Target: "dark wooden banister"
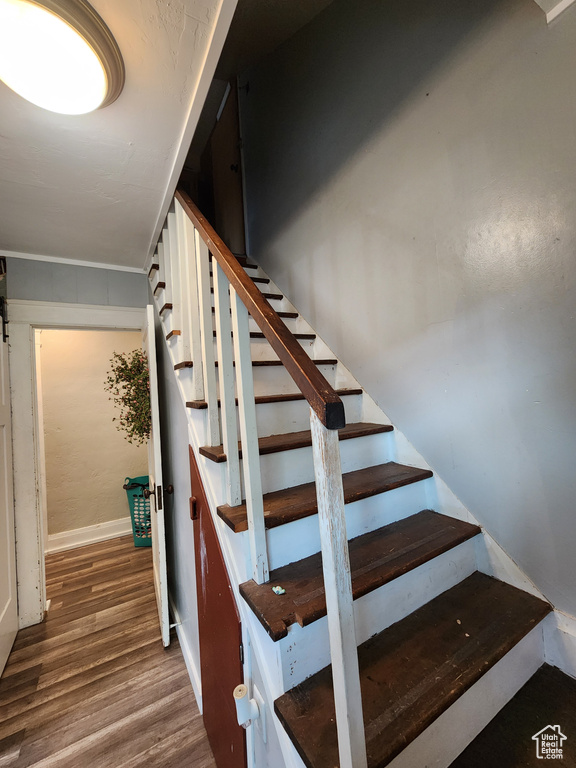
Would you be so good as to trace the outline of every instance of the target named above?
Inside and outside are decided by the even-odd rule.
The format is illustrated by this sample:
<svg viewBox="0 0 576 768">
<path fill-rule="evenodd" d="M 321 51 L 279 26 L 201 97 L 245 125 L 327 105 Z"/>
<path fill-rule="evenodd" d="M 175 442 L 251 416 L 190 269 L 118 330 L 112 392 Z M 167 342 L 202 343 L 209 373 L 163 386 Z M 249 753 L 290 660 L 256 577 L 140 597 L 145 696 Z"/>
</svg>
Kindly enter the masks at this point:
<svg viewBox="0 0 576 768">
<path fill-rule="evenodd" d="M 179 188 L 174 195 L 198 231 L 234 289 L 252 317 L 259 327 L 313 410 L 328 429 L 339 429 L 345 426 L 344 406 L 341 399 L 323 376 L 281 319 L 246 273 L 232 253 L 198 209 L 189 196 Z"/>
</svg>

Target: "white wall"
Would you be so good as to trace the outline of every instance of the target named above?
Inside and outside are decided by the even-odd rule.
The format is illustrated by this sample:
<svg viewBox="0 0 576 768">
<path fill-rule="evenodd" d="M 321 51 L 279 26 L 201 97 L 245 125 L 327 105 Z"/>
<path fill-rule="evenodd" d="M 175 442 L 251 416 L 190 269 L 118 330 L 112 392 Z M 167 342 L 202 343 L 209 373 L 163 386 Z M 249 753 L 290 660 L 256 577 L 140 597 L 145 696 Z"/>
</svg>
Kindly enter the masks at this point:
<svg viewBox="0 0 576 768">
<path fill-rule="evenodd" d="M 448 485 L 557 607 L 576 614 L 576 560 L 574 556 L 574 457 L 576 453 L 576 217 L 576 157 L 574 135 L 576 117 L 576 7 L 571 7 L 551 26 L 533 0 L 409 0 L 403 3 L 336 0 L 324 13 L 244 77 L 250 87 L 241 91 L 251 253 Z"/>
<path fill-rule="evenodd" d="M 86 330 L 41 330 L 40 334 L 48 516 L 48 534 L 52 535 L 122 518 L 130 515 L 126 494 L 122 487 L 125 476 L 147 475 L 147 447 L 129 443 L 112 421 L 119 414 L 104 387 L 113 352 L 128 352 L 141 347 L 142 338 L 139 332 Z"/>
</svg>

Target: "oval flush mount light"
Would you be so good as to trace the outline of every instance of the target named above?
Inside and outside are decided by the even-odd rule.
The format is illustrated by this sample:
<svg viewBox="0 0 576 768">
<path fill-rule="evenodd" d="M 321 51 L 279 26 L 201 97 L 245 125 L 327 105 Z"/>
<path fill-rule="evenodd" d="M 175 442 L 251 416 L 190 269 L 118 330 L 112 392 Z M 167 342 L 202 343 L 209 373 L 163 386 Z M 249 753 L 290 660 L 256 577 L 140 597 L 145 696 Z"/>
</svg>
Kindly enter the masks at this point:
<svg viewBox="0 0 576 768">
<path fill-rule="evenodd" d="M 14 91 L 32 103 L 48 110 L 65 114 L 83 114 L 111 104 L 121 94 L 125 77 L 124 64 L 117 43 L 103 20 L 85 0 L 0 0 L 0 79 Z"/>
</svg>

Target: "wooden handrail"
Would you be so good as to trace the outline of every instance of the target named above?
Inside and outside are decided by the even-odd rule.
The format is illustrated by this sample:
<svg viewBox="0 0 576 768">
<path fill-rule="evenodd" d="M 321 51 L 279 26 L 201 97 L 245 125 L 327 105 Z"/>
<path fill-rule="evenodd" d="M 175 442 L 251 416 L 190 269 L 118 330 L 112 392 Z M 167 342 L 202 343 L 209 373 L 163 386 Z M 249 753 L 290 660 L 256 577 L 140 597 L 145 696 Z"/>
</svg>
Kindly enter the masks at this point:
<svg viewBox="0 0 576 768">
<path fill-rule="evenodd" d="M 183 190 L 177 189 L 175 196 L 201 236 L 237 294 L 306 399 L 325 427 L 329 429 L 339 429 L 345 426 L 344 406 L 341 399 L 312 361 L 281 319 L 246 273 L 232 253 L 202 214 L 188 195 Z"/>
</svg>

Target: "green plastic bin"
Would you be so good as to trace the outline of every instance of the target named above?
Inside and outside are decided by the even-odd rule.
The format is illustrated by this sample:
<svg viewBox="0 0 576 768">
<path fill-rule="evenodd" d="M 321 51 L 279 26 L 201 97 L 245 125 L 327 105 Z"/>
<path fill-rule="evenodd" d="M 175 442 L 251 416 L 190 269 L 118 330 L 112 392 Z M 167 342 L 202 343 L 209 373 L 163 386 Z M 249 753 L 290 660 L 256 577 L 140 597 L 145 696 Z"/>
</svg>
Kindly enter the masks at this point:
<svg viewBox="0 0 576 768">
<path fill-rule="evenodd" d="M 123 487 L 126 491 L 129 504 L 132 524 L 134 545 L 137 547 L 152 546 L 150 504 L 149 499 L 144 498 L 144 489 L 149 487 L 149 476 L 141 476 L 133 478 L 126 477 Z"/>
</svg>

